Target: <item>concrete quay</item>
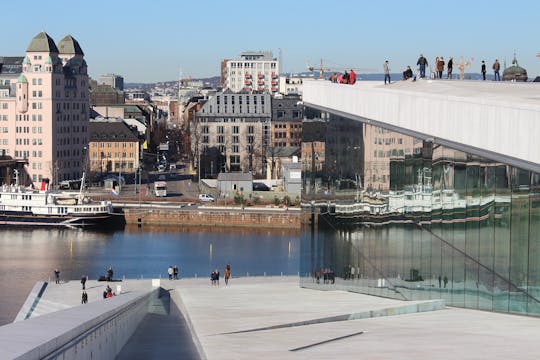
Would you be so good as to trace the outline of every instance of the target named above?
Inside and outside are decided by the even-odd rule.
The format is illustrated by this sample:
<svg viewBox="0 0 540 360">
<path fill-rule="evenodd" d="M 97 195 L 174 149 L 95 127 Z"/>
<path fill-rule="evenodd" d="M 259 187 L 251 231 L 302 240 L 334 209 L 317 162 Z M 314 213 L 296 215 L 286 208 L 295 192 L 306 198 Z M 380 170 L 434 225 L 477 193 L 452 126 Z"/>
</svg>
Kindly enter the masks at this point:
<svg viewBox="0 0 540 360">
<path fill-rule="evenodd" d="M 164 297 L 156 297 L 166 305 L 160 309 L 157 301 L 150 301 L 149 310 L 117 355 L 119 359 L 181 358 L 222 359 L 356 359 L 360 358 L 375 359 L 538 359 L 537 340 L 540 336 L 540 319 L 536 318 L 455 308 L 445 308 L 437 301 L 407 302 L 342 291 L 318 291 L 299 287 L 299 277 L 247 277 L 231 279 L 227 287 L 222 280 L 219 286 L 212 286 L 209 279 L 160 280 L 161 293 L 170 295 L 170 303 L 165 304 Z M 78 314 L 95 311 L 94 307 L 112 306 L 110 301 L 99 297 L 106 283 L 88 282 L 90 304 L 80 305 L 80 285 L 76 280 L 61 285 L 49 284 L 38 301 L 48 305 L 47 309 L 38 304 L 29 320 L 0 327 L 0 358 L 12 358 L 5 350 L 5 344 L 17 344 L 11 327 L 46 318 L 51 330 L 58 329 L 54 322 L 63 318 L 62 314 L 71 311 Z M 112 300 L 119 301 L 130 296 L 152 292 L 151 280 L 128 280 L 121 283 L 123 293 Z M 53 307 L 68 308 L 54 312 Z"/>
</svg>

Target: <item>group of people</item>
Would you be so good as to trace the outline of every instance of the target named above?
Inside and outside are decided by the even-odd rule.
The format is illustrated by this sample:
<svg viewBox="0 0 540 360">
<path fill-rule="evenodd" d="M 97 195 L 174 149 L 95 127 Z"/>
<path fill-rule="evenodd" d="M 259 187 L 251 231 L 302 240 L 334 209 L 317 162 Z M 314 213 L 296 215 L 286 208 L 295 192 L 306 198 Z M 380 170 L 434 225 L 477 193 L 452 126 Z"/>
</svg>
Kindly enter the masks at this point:
<svg viewBox="0 0 540 360">
<path fill-rule="evenodd" d="M 323 283 L 326 284 L 334 284 L 335 282 L 335 271 L 330 268 L 322 268 L 314 272 L 315 282 L 319 285 L 321 277 L 323 279 Z"/>
<path fill-rule="evenodd" d="M 115 295 L 112 291 L 112 289 L 108 284 L 103 292 L 103 297 L 104 299 L 111 298 Z"/>
<path fill-rule="evenodd" d="M 464 79 L 465 67 L 471 66 L 471 62 L 466 62 L 462 57 L 459 63 L 455 64 L 453 57 L 450 57 L 446 63 L 443 57 L 436 57 L 433 66 L 434 69 L 433 74 L 433 78 L 438 79 L 442 79 L 446 65 L 447 79 L 452 79 L 454 66 L 456 65 L 460 72 L 459 79 Z M 414 82 L 417 77 L 422 78 L 426 78 L 426 70 L 429 65 L 428 60 L 421 54 L 417 61 L 417 71 L 416 76 L 409 65 L 403 72 L 403 80 L 408 80 L 412 78 Z M 385 85 L 391 83 L 389 64 L 389 60 L 386 60 L 383 65 L 384 77 L 384 81 Z M 500 63 L 497 58 L 492 66 L 495 81 L 500 81 Z M 484 60 L 482 60 L 481 69 L 483 80 L 486 80 L 487 67 Z"/>
<path fill-rule="evenodd" d="M 353 85 L 356 83 L 357 76 L 353 69 L 350 69 L 350 73 L 349 71 L 348 73 L 346 69 L 343 74 L 341 74 L 333 73 L 330 77 L 330 81 L 334 83 L 348 84 Z"/>
<path fill-rule="evenodd" d="M 213 285 L 219 286 L 219 283 L 220 273 L 218 269 L 214 269 L 211 273 L 210 278 L 212 286 Z M 227 264 L 225 268 L 224 275 L 225 283 L 227 286 L 231 275 L 231 269 L 230 264 Z"/>
<path fill-rule="evenodd" d="M 174 267 L 170 265 L 167 271 L 169 280 L 178 280 L 179 276 L 179 269 L 177 265 L 174 265 Z"/>
</svg>

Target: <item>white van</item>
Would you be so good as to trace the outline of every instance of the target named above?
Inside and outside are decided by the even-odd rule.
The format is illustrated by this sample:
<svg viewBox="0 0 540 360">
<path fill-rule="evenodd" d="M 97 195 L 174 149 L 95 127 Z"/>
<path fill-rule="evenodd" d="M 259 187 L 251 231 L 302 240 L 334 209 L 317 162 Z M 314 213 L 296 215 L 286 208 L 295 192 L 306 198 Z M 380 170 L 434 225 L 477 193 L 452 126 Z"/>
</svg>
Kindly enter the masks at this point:
<svg viewBox="0 0 540 360">
<path fill-rule="evenodd" d="M 156 197 L 166 197 L 167 195 L 167 183 L 164 181 L 156 181 L 154 184 L 154 192 Z"/>
<path fill-rule="evenodd" d="M 202 202 L 211 202 L 215 201 L 215 199 L 212 195 L 202 193 L 204 194 L 199 194 L 199 200 Z"/>
</svg>

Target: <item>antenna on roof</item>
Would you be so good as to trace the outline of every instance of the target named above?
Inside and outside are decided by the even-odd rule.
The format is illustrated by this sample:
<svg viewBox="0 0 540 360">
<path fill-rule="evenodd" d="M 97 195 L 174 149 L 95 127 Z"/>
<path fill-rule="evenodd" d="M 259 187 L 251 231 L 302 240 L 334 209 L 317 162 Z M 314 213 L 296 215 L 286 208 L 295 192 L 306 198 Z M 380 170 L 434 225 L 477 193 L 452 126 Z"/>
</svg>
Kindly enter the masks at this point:
<svg viewBox="0 0 540 360">
<path fill-rule="evenodd" d="M 282 49 L 278 47 L 279 65 L 278 75 L 280 75 L 280 73 L 284 73 L 284 70 L 282 58 Z"/>
</svg>

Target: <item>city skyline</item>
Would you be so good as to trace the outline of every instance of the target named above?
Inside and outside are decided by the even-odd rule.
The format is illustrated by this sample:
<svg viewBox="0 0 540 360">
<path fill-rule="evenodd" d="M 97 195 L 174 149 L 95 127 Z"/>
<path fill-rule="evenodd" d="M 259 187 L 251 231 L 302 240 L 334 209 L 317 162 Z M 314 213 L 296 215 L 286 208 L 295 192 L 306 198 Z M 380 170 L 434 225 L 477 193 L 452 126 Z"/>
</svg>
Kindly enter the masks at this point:
<svg viewBox="0 0 540 360">
<path fill-rule="evenodd" d="M 1 56 L 23 56 L 30 39 L 41 31 L 45 31 L 58 42 L 67 32 L 79 41 L 84 51 L 92 78 L 98 79 L 101 74 L 114 73 L 123 75 L 126 82 L 154 82 L 175 80 L 181 76 L 197 78 L 219 76 L 221 59 L 236 58 L 241 52 L 249 50 L 270 50 L 277 59 L 281 50 L 282 72 L 301 72 L 307 70 L 307 63 L 316 67 L 323 58 L 325 66 L 337 69 L 361 68 L 368 72 L 381 73 L 384 60 L 389 59 L 392 72 L 401 72 L 408 65 L 414 66 L 419 54 L 423 53 L 431 64 L 436 56 L 475 59 L 467 72 L 480 72 L 481 59 L 486 61 L 489 71 L 495 58 L 510 65 L 515 50 L 520 65 L 527 69 L 530 80 L 540 74 L 540 48 L 531 39 L 540 4 L 533 1 L 520 1 L 520 15 L 511 19 L 507 14 L 515 12 L 506 1 L 455 2 L 453 7 L 426 5 L 421 9 L 407 8 L 398 1 L 388 1 L 384 5 L 349 1 L 279 1 L 255 4 L 244 0 L 232 2 L 209 1 L 200 10 L 185 3 L 169 3 L 151 7 L 141 2 L 107 2 L 99 0 L 72 9 L 85 16 L 57 17 L 60 12 L 68 15 L 73 3 L 61 0 L 46 7 L 29 5 L 24 8 L 25 21 L 31 26 L 20 26 L 20 8 L 13 3 L 3 4 L 6 28 L 17 28 L 10 36 L 4 36 L 0 42 Z"/>
</svg>

